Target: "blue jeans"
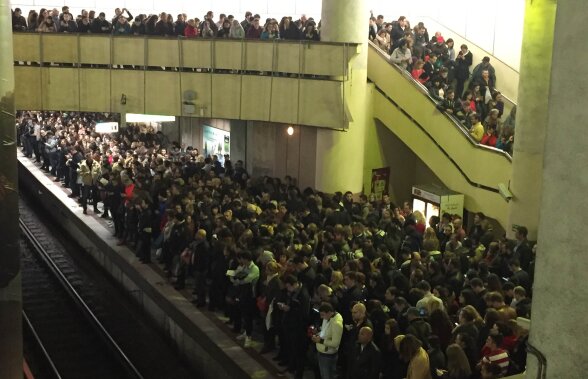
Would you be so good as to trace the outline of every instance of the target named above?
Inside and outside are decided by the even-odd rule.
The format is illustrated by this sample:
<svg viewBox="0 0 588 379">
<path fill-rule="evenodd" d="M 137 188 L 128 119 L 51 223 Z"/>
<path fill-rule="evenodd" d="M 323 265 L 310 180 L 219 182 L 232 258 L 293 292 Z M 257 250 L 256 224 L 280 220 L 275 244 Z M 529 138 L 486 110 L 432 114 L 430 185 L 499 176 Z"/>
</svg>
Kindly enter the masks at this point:
<svg viewBox="0 0 588 379">
<path fill-rule="evenodd" d="M 337 361 L 338 355 L 337 353 L 333 354 L 326 354 L 317 352 L 317 357 L 320 374 L 322 379 L 335 379 L 336 375 Z"/>
</svg>

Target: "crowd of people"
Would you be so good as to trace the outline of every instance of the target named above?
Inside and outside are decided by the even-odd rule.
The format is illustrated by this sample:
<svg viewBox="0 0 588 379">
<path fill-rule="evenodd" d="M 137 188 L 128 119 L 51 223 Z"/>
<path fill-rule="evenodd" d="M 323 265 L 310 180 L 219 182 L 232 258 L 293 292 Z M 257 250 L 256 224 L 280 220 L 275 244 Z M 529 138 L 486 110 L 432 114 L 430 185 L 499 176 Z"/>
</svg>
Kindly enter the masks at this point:
<svg viewBox="0 0 588 379">
<path fill-rule="evenodd" d="M 165 12 L 150 15 L 142 14 L 134 17 L 127 8 L 116 8 L 112 19 L 107 19 L 106 14 L 101 12 L 82 10 L 80 15 L 75 16 L 70 13 L 68 6 L 63 6 L 61 12 L 55 8 L 51 10 L 43 8 L 38 12 L 31 10 L 25 19 L 20 8 L 15 8 L 12 14 L 12 24 L 14 32 L 33 32 L 82 33 L 125 35 L 142 35 L 168 37 L 199 38 L 219 38 L 275 40 L 279 39 L 292 40 L 309 40 L 320 41 L 319 27 L 313 18 L 309 18 L 303 15 L 297 20 L 287 16 L 282 17 L 280 21 L 274 18 L 268 18 L 262 21 L 260 15 L 248 11 L 241 22 L 232 15 L 220 14 L 218 21 L 214 19 L 214 12 L 208 11 L 201 21 L 199 18 L 188 18 L 186 13 L 178 14 L 174 21 L 174 16 Z"/>
<path fill-rule="evenodd" d="M 466 44 L 462 44 L 457 51 L 452 38 L 447 39 L 438 31 L 431 38 L 425 25 L 421 21 L 413 29 L 406 17 L 402 16 L 391 22 L 385 21 L 383 15 L 371 16 L 369 28 L 369 39 L 389 54 L 391 62 L 407 70 L 415 80 L 426 86 L 431 96 L 437 103 L 438 108 L 463 125 L 477 143 L 497 148 L 512 155 L 513 149 L 516 112 L 516 105 L 503 119 L 504 105 L 502 94 L 496 89 L 496 74 L 489 57 L 484 57 L 470 74 L 473 57 Z M 141 14 L 135 17 L 125 8 L 115 8 L 113 17 L 108 19 L 104 12 L 82 10 L 80 14 L 75 16 L 69 12 L 69 6 L 63 6 L 61 12 L 55 8 L 51 10 L 43 8 L 38 12 L 31 10 L 26 19 L 19 8 L 14 9 L 12 16 L 13 31 L 18 32 L 26 31 L 76 33 L 89 33 L 123 35 L 142 35 L 191 38 L 218 38 L 276 40 L 320 40 L 320 23 L 303 15 L 297 20 L 286 16 L 281 19 L 267 18 L 262 22 L 260 15 L 247 12 L 241 22 L 232 15 L 220 14 L 216 21 L 211 10 L 202 18 L 190 18 L 184 13 L 175 16 L 163 12 L 158 15 Z"/>
<path fill-rule="evenodd" d="M 250 177 L 241 160 L 233 164 L 229 157 L 202 156 L 197 149 L 172 141 L 150 127 L 131 124 L 116 134 L 96 134 L 96 122 L 117 121 L 116 115 L 91 113 L 18 111 L 16 125 L 23 154 L 37 162 L 79 201 L 85 215 L 90 201 L 95 216 L 112 219 L 115 236 L 146 264 L 160 264 L 177 290 L 192 290 L 194 305 L 205 311 L 224 312 L 236 337 L 247 349 L 263 341 L 262 355 L 272 352 L 279 366 L 301 378 L 305 370 L 314 370 L 317 378 L 460 379 L 499 378 L 525 369 L 527 332 L 516 323 L 516 317 L 530 317 L 535 249 L 527 239 L 527 229 L 519 226 L 515 242 L 496 234 L 483 213 L 474 214 L 471 227 L 466 229 L 459 215 L 444 214 L 426 220 L 421 212 L 412 210 L 409 201 L 397 207 L 386 194 L 380 200 L 371 195 L 339 192 L 331 195 L 297 187 L 294 178 Z"/>
<path fill-rule="evenodd" d="M 473 61 L 473 56 L 466 44 L 462 44 L 457 51 L 452 38 L 445 39 L 441 32 L 437 32 L 430 38 L 427 28 L 422 21 L 412 28 L 406 17 L 402 16 L 391 22 L 386 22 L 383 15 L 370 17 L 369 37 L 379 48 L 390 54 L 390 61 L 409 72 L 414 80 L 424 85 L 433 99 L 437 102 L 438 109 L 445 112 L 462 124 L 468 130 L 475 141 L 483 145 L 494 147 L 512 154 L 514 139 L 516 105 L 503 120 L 504 106 L 502 94 L 496 89 L 496 80 L 495 70 L 490 62 L 490 58 L 486 57 L 470 71 Z"/>
</svg>

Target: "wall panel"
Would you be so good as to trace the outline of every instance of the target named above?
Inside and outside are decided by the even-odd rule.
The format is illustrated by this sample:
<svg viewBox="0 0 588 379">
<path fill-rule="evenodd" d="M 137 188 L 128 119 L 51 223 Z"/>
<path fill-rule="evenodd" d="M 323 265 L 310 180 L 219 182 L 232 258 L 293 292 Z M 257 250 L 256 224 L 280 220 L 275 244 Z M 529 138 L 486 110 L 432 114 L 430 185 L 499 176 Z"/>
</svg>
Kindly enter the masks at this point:
<svg viewBox="0 0 588 379">
<path fill-rule="evenodd" d="M 15 60 L 37 62 L 41 61 L 40 55 L 40 51 L 39 47 L 41 35 L 40 33 L 13 33 L 13 48 Z"/>
<path fill-rule="evenodd" d="M 341 82 L 331 81 L 301 80 L 300 86 L 299 123 L 305 125 L 313 125 L 341 129 L 345 127 L 343 123 L 343 115 L 342 92 Z"/>
<path fill-rule="evenodd" d="M 264 76 L 265 77 L 253 76 L 243 76 L 242 80 L 243 96 L 241 96 L 241 112 L 240 119 L 269 121 L 272 97 L 272 77 Z"/>
<path fill-rule="evenodd" d="M 116 64 L 142 66 L 145 65 L 145 39 L 134 37 L 115 37 L 113 40 L 113 60 Z"/>
<path fill-rule="evenodd" d="M 212 40 L 198 39 L 185 39 L 179 41 L 182 45 L 183 61 L 183 67 L 208 68 L 212 67 Z"/>
<path fill-rule="evenodd" d="M 113 70 L 111 73 L 111 107 L 112 111 L 119 112 L 124 111 L 128 113 L 146 113 L 145 104 L 145 71 L 126 71 Z M 126 97 L 126 105 L 123 106 L 120 102 L 123 93 Z"/>
<path fill-rule="evenodd" d="M 276 53 L 275 58 L 274 71 L 278 72 L 293 73 L 299 73 L 301 70 L 301 65 L 300 58 L 302 47 L 301 43 L 297 44 L 293 43 L 280 43 L 276 45 Z"/>
<path fill-rule="evenodd" d="M 212 97 L 211 108 L 212 114 L 215 118 L 238 119 L 240 115 L 241 89 L 241 77 L 234 75 L 212 74 Z"/>
<path fill-rule="evenodd" d="M 181 110 L 180 80 L 178 74 L 174 72 L 169 72 L 147 71 L 145 74 L 145 112 L 149 114 L 176 115 L 181 115 Z"/>
<path fill-rule="evenodd" d="M 59 34 L 43 33 L 41 36 L 41 42 L 43 45 L 43 60 L 46 62 L 78 62 L 78 36 L 75 34 Z"/>
<path fill-rule="evenodd" d="M 111 97 L 110 86 L 110 71 L 105 69 L 79 69 L 79 76 L 80 98 L 80 111 L 101 111 L 110 110 L 110 101 Z"/>
<path fill-rule="evenodd" d="M 270 120 L 274 122 L 297 123 L 298 115 L 298 102 L 299 80 L 292 78 L 274 77 L 272 85 L 272 102 L 271 107 Z"/>
<path fill-rule="evenodd" d="M 16 66 L 14 71 L 15 75 L 14 79 L 15 83 L 15 106 L 17 110 L 32 110 L 43 109 L 42 94 L 43 86 L 41 86 L 41 69 L 37 67 Z"/>
<path fill-rule="evenodd" d="M 343 76 L 345 67 L 343 59 L 345 47 L 342 45 L 328 45 L 316 43 L 303 44 L 303 73 L 307 74 L 335 76 Z"/>
<path fill-rule="evenodd" d="M 214 68 L 219 69 L 242 70 L 243 66 L 243 57 L 244 43 L 242 40 L 238 41 L 232 40 L 217 40 L 214 44 Z"/>
<path fill-rule="evenodd" d="M 175 67 L 179 67 L 180 65 L 179 43 L 177 39 L 169 40 L 171 39 L 155 38 L 147 38 L 147 44 L 148 48 L 147 61 L 147 66 Z"/>
<path fill-rule="evenodd" d="M 181 75 L 182 99 L 183 102 L 183 93 L 190 90 L 196 92 L 196 98 L 192 101 L 197 107 L 197 113 L 193 116 L 206 117 L 211 117 L 211 90 L 212 92 L 211 74 L 198 73 L 186 72 L 182 72 Z M 199 107 L 202 107 L 202 113 L 199 112 Z"/>
<path fill-rule="evenodd" d="M 80 63 L 87 64 L 99 64 L 106 65 L 110 64 L 111 52 L 110 38 L 103 38 L 102 36 L 80 35 Z"/>
<path fill-rule="evenodd" d="M 78 76 L 77 69 L 73 68 L 52 68 L 43 69 L 43 77 L 42 82 L 46 89 L 43 93 L 43 105 L 45 109 L 52 110 L 72 110 L 79 109 L 79 97 Z"/>
<path fill-rule="evenodd" d="M 245 69 L 255 71 L 271 71 L 273 65 L 272 63 L 275 43 L 269 42 L 250 42 L 245 45 Z"/>
</svg>

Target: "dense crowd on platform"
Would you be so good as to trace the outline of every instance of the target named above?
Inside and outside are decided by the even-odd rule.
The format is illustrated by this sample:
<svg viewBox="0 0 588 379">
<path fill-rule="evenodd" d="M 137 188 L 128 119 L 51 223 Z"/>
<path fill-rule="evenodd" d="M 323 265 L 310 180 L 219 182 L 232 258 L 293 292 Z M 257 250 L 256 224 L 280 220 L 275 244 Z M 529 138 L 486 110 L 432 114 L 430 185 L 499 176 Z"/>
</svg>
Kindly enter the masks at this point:
<svg viewBox="0 0 588 379">
<path fill-rule="evenodd" d="M 168 37 L 201 38 L 217 38 L 273 40 L 277 39 L 294 40 L 320 40 L 317 23 L 312 19 L 303 15 L 297 20 L 285 16 L 279 21 L 273 18 L 268 18 L 262 21 L 260 15 L 247 11 L 243 20 L 239 21 L 232 15 L 220 14 L 218 21 L 214 20 L 214 13 L 210 10 L 201 20 L 197 18 L 188 18 L 187 14 L 178 14 L 174 21 L 174 16 L 163 12 L 158 15 L 151 15 L 141 14 L 135 17 L 125 8 L 115 8 L 113 19 L 107 19 L 105 12 L 99 12 L 82 10 L 81 14 L 74 16 L 70 13 L 68 6 L 63 6 L 61 13 L 55 8 L 51 10 L 43 8 L 38 12 L 31 10 L 26 20 L 18 7 L 13 11 L 12 18 L 13 31 L 77 33 L 111 34 L 116 35 L 142 35 Z"/>
<path fill-rule="evenodd" d="M 424 85 L 433 99 L 438 102 L 438 108 L 463 124 L 476 142 L 503 150 L 512 155 L 516 113 L 516 105 L 503 121 L 504 105 L 502 94 L 496 89 L 496 74 L 489 57 L 484 57 L 480 63 L 476 65 L 470 74 L 470 68 L 473 63 L 473 57 L 466 44 L 462 44 L 457 52 L 452 38 L 447 39 L 438 31 L 430 38 L 427 28 L 422 22 L 411 28 L 408 20 L 403 16 L 392 22 L 384 22 L 384 16 L 370 17 L 369 37 L 375 45 L 390 55 L 390 61 L 409 72 L 414 80 Z"/>
<path fill-rule="evenodd" d="M 254 346 L 254 331 L 262 331 L 263 354 L 276 351 L 275 361 L 299 378 L 308 367 L 320 378 L 492 379 L 524 370 L 527 333 L 517 325 L 516 317 L 530 317 L 535 248 L 527 241 L 527 229 L 519 227 L 516 242 L 497 236 L 483 214 L 476 214 L 468 231 L 458 215 L 444 214 L 427 220 L 407 202 L 397 207 L 386 194 L 380 200 L 371 195 L 354 196 L 349 192 L 328 195 L 309 188 L 299 190 L 293 178 L 250 177 L 242 161 L 232 163 L 229 156 L 202 156 L 197 149 L 172 142 L 151 127 L 130 124 L 117 134 L 98 134 L 93 129 L 98 121 L 117 121 L 113 115 L 69 112 L 18 112 L 16 125 L 23 154 L 36 161 L 79 200 L 85 215 L 90 201 L 94 214 L 113 221 L 114 235 L 148 265 L 154 257 L 177 288 L 192 287 L 195 307 L 225 312 L 238 340 L 242 340 L 246 349 Z"/>
</svg>

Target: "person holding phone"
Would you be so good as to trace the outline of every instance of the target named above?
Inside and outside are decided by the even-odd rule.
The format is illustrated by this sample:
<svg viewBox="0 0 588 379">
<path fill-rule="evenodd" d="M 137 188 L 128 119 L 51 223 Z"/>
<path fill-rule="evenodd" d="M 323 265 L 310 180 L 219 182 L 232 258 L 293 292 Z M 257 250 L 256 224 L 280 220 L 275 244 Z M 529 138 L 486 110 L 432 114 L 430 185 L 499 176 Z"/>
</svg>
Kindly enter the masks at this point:
<svg viewBox="0 0 588 379">
<path fill-rule="evenodd" d="M 322 324 L 319 332 L 311 337 L 312 342 L 316 345 L 318 365 L 322 379 L 334 379 L 336 375 L 338 352 L 343 332 L 343 319 L 341 315 L 335 311 L 332 305 L 328 302 L 324 302 L 318 308 L 319 314 L 322 320 Z"/>
</svg>

